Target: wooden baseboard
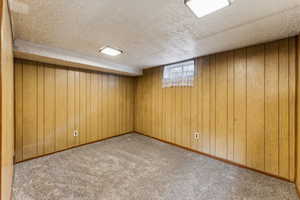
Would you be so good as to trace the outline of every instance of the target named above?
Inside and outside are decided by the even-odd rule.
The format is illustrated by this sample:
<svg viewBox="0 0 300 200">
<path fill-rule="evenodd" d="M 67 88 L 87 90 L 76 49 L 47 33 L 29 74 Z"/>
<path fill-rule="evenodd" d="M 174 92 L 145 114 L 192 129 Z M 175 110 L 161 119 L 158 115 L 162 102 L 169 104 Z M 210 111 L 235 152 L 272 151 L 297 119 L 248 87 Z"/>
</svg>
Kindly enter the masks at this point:
<svg viewBox="0 0 300 200">
<path fill-rule="evenodd" d="M 289 182 L 294 183 L 294 181 L 289 180 L 289 179 L 272 174 L 259 170 L 243 165 L 229 160 L 217 157 L 200 151 L 192 149 L 188 147 L 186 147 L 170 142 L 154 137 L 148 135 L 135 131 L 135 133 L 141 134 L 141 135 L 155 139 L 161 142 L 176 146 L 177 147 L 182 148 L 186 150 L 190 151 L 206 156 L 210 158 L 224 162 L 238 167 L 248 169 L 259 173 L 273 177 L 279 179 Z"/>
<path fill-rule="evenodd" d="M 26 159 L 20 161 L 14 162 L 15 164 L 20 163 L 31 160 L 46 156 L 61 152 L 69 150 L 75 148 L 91 144 L 99 142 L 105 140 L 120 136 L 121 136 L 135 132 L 133 131 L 125 133 L 124 133 L 114 136 L 112 136 L 98 140 L 93 141 L 88 143 L 78 145 L 67 148 L 62 150 L 56 151 L 49 153 L 41 155 Z"/>
</svg>

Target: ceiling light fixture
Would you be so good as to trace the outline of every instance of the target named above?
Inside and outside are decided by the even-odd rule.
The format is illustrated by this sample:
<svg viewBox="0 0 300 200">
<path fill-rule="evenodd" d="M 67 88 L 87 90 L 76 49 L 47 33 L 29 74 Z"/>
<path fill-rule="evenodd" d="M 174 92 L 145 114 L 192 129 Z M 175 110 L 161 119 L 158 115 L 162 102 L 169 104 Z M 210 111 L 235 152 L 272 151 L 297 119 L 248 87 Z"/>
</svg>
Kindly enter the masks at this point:
<svg viewBox="0 0 300 200">
<path fill-rule="evenodd" d="M 198 18 L 203 17 L 209 14 L 226 7 L 231 5 L 231 0 L 185 0 L 184 2 L 193 12 Z"/>
<path fill-rule="evenodd" d="M 104 46 L 106 47 L 101 48 L 99 52 L 106 55 L 113 56 L 117 56 L 123 53 L 123 51 L 119 49 L 113 48 L 108 46 Z"/>
</svg>

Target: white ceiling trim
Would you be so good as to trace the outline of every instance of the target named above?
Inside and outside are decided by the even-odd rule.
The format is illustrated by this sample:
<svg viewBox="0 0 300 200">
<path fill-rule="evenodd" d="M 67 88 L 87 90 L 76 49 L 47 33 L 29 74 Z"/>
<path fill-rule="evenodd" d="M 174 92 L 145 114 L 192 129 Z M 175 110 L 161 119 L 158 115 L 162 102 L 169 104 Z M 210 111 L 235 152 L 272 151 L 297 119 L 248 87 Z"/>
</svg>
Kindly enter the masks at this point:
<svg viewBox="0 0 300 200">
<path fill-rule="evenodd" d="M 14 43 L 14 55 L 16 58 L 20 58 L 24 59 L 31 60 L 53 64 L 66 66 L 93 70 L 105 72 L 125 75 L 136 76 L 142 75 L 142 70 L 137 68 L 111 63 L 94 58 L 95 57 L 86 56 L 69 51 L 62 49 L 58 48 L 54 48 L 22 40 L 17 39 Z"/>
</svg>

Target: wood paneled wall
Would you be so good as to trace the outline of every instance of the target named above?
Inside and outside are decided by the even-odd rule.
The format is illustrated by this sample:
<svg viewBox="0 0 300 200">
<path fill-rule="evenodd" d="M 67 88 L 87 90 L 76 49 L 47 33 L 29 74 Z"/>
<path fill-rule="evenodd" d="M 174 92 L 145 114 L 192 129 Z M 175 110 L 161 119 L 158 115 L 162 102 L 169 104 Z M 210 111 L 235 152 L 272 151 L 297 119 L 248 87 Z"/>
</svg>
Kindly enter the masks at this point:
<svg viewBox="0 0 300 200">
<path fill-rule="evenodd" d="M 269 43 L 203 57 L 196 59 L 197 71 L 193 87 L 162 88 L 162 78 L 163 68 L 159 67 L 146 70 L 144 76 L 138 78 L 136 96 L 136 111 L 135 129 L 139 132 L 156 138 L 189 148 L 251 168 L 293 181 L 295 177 L 295 119 L 296 37 Z M 200 132 L 200 140 L 194 139 L 193 132 Z"/>
<path fill-rule="evenodd" d="M 69 148 L 75 146 L 92 142 L 133 131 L 134 85 L 134 78 L 113 75 L 96 72 L 77 70 L 73 68 L 67 68 L 46 64 L 22 60 L 15 60 L 15 89 L 16 99 L 15 103 L 16 113 L 16 160 L 17 162 Z M 73 136 L 73 130 L 79 130 L 79 136 Z"/>
<path fill-rule="evenodd" d="M 296 185 L 298 193 L 299 196 L 300 194 L 300 116 L 299 118 L 300 112 L 300 83 L 299 79 L 300 75 L 300 49 L 299 51 L 300 45 L 300 36 L 299 34 L 297 41 L 298 46 L 297 51 L 297 73 L 297 99 L 296 114 L 297 118 L 296 132 L 296 149 L 297 147 L 296 156 Z"/>
<path fill-rule="evenodd" d="M 1 16 L 1 43 L 1 64 L 0 83 L 1 91 L 0 89 L 1 106 L 0 110 L 1 114 L 0 127 L 0 164 L 1 162 L 0 169 L 0 194 L 1 192 L 0 199 L 3 200 L 7 200 L 11 198 L 11 190 L 13 175 L 13 167 L 14 145 L 14 107 L 13 103 L 14 95 L 13 90 L 14 86 L 13 77 L 14 70 L 13 63 L 13 41 L 11 27 L 10 17 L 7 0 L 5 0 L 0 2 L 1 10 L 0 14 Z"/>
</svg>

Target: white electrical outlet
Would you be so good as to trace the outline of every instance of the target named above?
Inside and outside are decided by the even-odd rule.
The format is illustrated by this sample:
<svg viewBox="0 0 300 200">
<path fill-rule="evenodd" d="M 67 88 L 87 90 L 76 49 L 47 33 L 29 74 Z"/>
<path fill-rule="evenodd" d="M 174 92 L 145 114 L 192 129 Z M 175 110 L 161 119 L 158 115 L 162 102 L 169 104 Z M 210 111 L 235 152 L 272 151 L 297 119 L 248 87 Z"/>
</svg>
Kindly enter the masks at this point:
<svg viewBox="0 0 300 200">
<path fill-rule="evenodd" d="M 79 136 L 79 134 L 78 130 L 74 130 L 73 133 L 74 138 L 75 137 Z"/>
<path fill-rule="evenodd" d="M 196 132 L 194 134 L 194 138 L 195 140 L 199 140 L 200 138 L 200 133 Z"/>
</svg>

